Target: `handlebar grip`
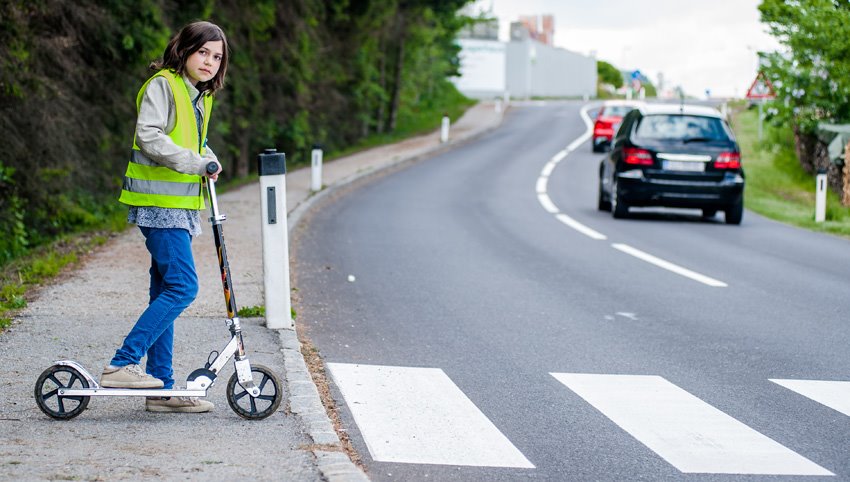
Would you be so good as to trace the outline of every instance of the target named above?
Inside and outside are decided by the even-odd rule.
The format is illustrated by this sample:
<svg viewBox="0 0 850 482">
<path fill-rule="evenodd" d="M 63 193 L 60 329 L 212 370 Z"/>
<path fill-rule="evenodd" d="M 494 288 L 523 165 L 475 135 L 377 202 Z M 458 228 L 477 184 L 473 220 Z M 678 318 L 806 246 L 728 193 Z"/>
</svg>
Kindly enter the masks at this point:
<svg viewBox="0 0 850 482">
<path fill-rule="evenodd" d="M 218 170 L 218 165 L 215 161 L 210 161 L 206 166 L 206 170 L 207 174 L 215 174 Z"/>
</svg>

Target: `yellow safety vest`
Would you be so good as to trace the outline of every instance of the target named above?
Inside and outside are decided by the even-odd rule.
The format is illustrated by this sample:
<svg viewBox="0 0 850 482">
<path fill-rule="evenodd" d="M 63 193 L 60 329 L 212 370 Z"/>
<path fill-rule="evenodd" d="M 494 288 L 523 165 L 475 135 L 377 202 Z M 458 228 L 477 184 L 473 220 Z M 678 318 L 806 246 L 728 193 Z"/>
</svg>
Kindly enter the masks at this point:
<svg viewBox="0 0 850 482">
<path fill-rule="evenodd" d="M 137 144 L 134 137 L 133 148 L 124 179 L 119 202 L 133 206 L 150 206 L 199 210 L 205 208 L 200 175 L 179 173 L 150 159 L 142 153 Z M 136 99 L 138 113 L 143 95 L 150 81 L 159 76 L 165 77 L 168 81 L 175 100 L 175 127 L 168 135 L 177 145 L 204 154 L 205 142 L 212 105 L 212 96 L 203 94 L 204 110 L 202 130 L 199 136 L 193 105 L 185 81 L 173 70 L 163 69 L 147 80 L 140 90 Z"/>
</svg>

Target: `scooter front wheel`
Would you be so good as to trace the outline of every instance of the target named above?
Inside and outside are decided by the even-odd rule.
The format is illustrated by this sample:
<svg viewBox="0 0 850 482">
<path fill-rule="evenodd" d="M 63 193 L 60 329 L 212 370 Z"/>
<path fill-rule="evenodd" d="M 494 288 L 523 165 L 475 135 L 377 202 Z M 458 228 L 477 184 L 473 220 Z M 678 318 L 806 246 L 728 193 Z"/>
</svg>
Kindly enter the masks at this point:
<svg viewBox="0 0 850 482">
<path fill-rule="evenodd" d="M 85 410 L 89 402 L 90 396 L 59 396 L 59 390 L 70 388 L 89 388 L 87 381 L 78 370 L 69 366 L 61 365 L 53 365 L 44 371 L 38 378 L 35 385 L 34 396 L 39 409 L 48 416 L 54 419 L 65 420 L 71 419 L 77 416 Z"/>
<path fill-rule="evenodd" d="M 263 419 L 271 415 L 278 409 L 283 397 L 283 387 L 277 375 L 270 369 L 262 365 L 251 364 L 252 377 L 255 385 L 261 391 L 258 397 L 252 397 L 248 391 L 239 384 L 236 371 L 230 378 L 227 387 L 227 399 L 230 406 L 239 416 L 248 419 Z"/>
</svg>

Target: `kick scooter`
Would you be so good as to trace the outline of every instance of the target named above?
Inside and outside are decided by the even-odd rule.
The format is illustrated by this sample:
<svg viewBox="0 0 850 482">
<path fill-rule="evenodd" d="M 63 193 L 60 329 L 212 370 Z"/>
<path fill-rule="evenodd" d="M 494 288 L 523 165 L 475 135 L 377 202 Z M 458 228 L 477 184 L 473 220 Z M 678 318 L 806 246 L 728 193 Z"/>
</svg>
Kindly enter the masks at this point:
<svg viewBox="0 0 850 482">
<path fill-rule="evenodd" d="M 210 202 L 211 222 L 219 264 L 227 313 L 226 324 L 231 334 L 231 341 L 219 352 L 213 350 L 204 366 L 191 372 L 187 378 L 185 388 L 163 389 L 104 388 L 100 386 L 93 376 L 79 363 L 69 360 L 58 361 L 44 371 L 37 379 L 34 393 L 36 402 L 41 411 L 51 418 L 66 420 L 74 418 L 84 411 L 92 396 L 205 397 L 214 384 L 217 376 L 230 359 L 234 358 L 235 370 L 227 385 L 227 400 L 231 408 L 240 416 L 247 419 L 263 419 L 274 413 L 282 402 L 283 386 L 274 372 L 265 366 L 250 363 L 243 345 L 242 331 L 234 297 L 221 224 L 227 217 L 219 213 L 214 180 L 204 178 Z M 207 165 L 207 172 L 212 175 L 218 169 L 216 163 L 212 162 Z"/>
</svg>

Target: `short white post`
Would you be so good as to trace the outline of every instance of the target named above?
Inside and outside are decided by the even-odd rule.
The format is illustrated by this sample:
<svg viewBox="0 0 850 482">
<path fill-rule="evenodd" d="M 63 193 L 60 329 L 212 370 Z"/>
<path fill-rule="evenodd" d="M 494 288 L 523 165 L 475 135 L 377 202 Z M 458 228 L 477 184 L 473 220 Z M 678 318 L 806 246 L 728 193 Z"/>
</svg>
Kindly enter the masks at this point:
<svg viewBox="0 0 850 482">
<path fill-rule="evenodd" d="M 827 174 L 825 169 L 820 169 L 816 177 L 816 191 L 815 222 L 825 222 L 826 204 L 827 180 Z"/>
<path fill-rule="evenodd" d="M 498 114 L 502 112 L 502 100 L 500 99 L 496 99 L 494 105 L 495 112 Z"/>
<path fill-rule="evenodd" d="M 320 191 L 322 186 L 322 173 L 323 151 L 320 145 L 314 143 L 311 155 L 311 189 L 314 193 Z"/>
<path fill-rule="evenodd" d="M 639 99 L 641 100 L 645 100 L 646 96 L 646 94 L 645 87 L 641 87 L 639 91 Z"/>
<path fill-rule="evenodd" d="M 509 91 L 505 91 L 503 96 L 504 102 L 504 106 L 507 108 L 509 106 L 511 98 L 510 92 Z"/>
<path fill-rule="evenodd" d="M 293 329 L 291 313 L 288 237 L 285 172 L 285 153 L 279 153 L 274 149 L 267 149 L 258 156 L 258 171 L 260 183 L 261 224 L 262 238 L 264 282 L 265 314 L 266 326 L 272 329 Z"/>
<path fill-rule="evenodd" d="M 721 107 L 720 111 L 724 119 L 728 119 L 728 106 L 727 102 L 723 102 L 721 106 Z"/>
<path fill-rule="evenodd" d="M 449 138 L 450 119 L 447 114 L 444 114 L 442 121 L 440 139 L 440 143 L 444 143 L 448 142 Z"/>
<path fill-rule="evenodd" d="M 589 100 L 589 96 L 590 98 L 589 94 L 585 93 L 583 96 L 583 100 L 584 102 L 588 102 Z"/>
<path fill-rule="evenodd" d="M 626 100 L 632 100 L 633 91 L 632 88 L 628 88 L 626 91 Z"/>
</svg>

